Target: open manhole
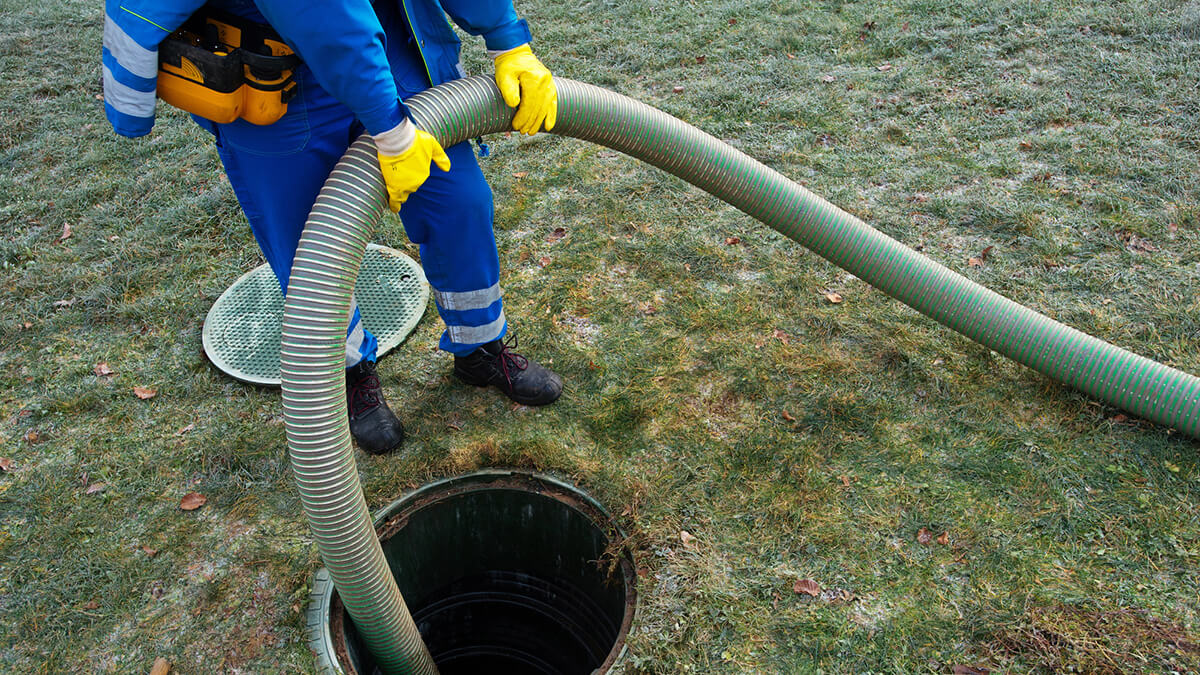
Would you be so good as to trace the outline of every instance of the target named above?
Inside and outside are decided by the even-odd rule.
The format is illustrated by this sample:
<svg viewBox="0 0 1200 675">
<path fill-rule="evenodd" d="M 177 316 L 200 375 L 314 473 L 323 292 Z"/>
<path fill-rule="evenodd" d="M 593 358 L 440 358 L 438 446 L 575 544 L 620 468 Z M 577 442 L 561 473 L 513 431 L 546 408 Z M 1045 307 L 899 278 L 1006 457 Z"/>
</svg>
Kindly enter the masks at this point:
<svg viewBox="0 0 1200 675">
<path fill-rule="evenodd" d="M 513 471 L 489 470 L 428 484 L 395 501 L 375 520 L 384 554 L 441 675 L 496 673 L 519 675 L 593 675 L 607 672 L 620 659 L 636 605 L 636 573 L 621 531 L 597 501 L 570 485 L 544 475 Z M 324 569 L 315 576 L 308 613 L 309 640 L 321 672 L 372 675 L 377 671 Z"/>
</svg>

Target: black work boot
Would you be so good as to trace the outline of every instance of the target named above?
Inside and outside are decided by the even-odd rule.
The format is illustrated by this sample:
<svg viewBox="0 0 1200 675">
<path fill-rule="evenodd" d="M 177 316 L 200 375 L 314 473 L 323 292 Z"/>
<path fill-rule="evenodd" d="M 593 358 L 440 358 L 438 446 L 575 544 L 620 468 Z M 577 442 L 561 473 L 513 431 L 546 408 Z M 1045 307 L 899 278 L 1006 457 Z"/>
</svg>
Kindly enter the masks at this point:
<svg viewBox="0 0 1200 675">
<path fill-rule="evenodd" d="M 454 374 L 465 383 L 482 387 L 494 384 L 512 400 L 523 405 L 536 406 L 546 405 L 556 400 L 562 392 L 563 384 L 560 376 L 535 362 L 510 350 L 517 345 L 513 337 L 507 344 L 498 339 L 484 345 L 465 357 L 455 356 Z"/>
<path fill-rule="evenodd" d="M 346 382 L 350 432 L 360 448 L 371 454 L 384 454 L 399 448 L 404 438 L 404 427 L 384 401 L 380 380 L 376 374 L 375 363 L 365 360 L 346 370 Z"/>
</svg>

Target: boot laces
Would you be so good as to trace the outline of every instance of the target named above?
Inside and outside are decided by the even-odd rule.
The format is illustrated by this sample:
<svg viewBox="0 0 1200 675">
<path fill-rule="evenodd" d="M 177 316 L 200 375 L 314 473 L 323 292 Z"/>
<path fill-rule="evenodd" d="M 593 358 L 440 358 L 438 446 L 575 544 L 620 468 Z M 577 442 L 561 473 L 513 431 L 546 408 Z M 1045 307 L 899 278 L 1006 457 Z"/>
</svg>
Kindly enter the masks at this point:
<svg viewBox="0 0 1200 675">
<path fill-rule="evenodd" d="M 355 381 L 350 387 L 350 416 L 356 417 L 378 407 L 381 403 L 380 398 L 381 384 L 379 379 L 372 371 Z"/>
<path fill-rule="evenodd" d="M 500 370 L 511 387 L 513 375 L 517 372 L 525 370 L 529 363 L 527 358 L 516 352 L 512 349 L 518 346 L 517 336 L 513 334 L 505 341 L 501 341 L 501 349 L 495 355 L 500 365 Z"/>
</svg>

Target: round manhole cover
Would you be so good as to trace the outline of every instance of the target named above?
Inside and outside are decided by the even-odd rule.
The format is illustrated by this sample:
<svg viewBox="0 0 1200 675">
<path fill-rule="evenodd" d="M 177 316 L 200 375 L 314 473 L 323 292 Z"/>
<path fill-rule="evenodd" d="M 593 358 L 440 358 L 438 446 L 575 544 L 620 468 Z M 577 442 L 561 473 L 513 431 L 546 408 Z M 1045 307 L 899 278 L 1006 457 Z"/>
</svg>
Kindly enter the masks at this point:
<svg viewBox="0 0 1200 675">
<path fill-rule="evenodd" d="M 203 331 L 203 347 L 208 358 L 223 372 L 238 380 L 261 385 L 280 386 L 280 367 L 281 323 L 283 311 L 283 297 L 276 279 L 268 265 L 264 264 L 242 276 L 215 301 L 205 320 Z M 367 248 L 355 288 L 355 297 L 359 305 L 365 327 L 377 337 L 379 343 L 378 354 L 382 356 L 401 343 L 420 321 L 428 304 L 429 286 L 419 265 L 402 251 L 370 243 Z"/>
</svg>

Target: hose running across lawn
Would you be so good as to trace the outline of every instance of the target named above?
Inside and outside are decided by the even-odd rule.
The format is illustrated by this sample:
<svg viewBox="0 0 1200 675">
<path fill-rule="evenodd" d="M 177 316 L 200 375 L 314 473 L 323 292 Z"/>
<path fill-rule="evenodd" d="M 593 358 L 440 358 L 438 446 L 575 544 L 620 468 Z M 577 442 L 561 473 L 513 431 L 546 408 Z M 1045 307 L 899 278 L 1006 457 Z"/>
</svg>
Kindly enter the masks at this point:
<svg viewBox="0 0 1200 675">
<path fill-rule="evenodd" d="M 1005 298 L 897 242 L 736 149 L 663 112 L 619 94 L 557 77 L 559 108 L 555 133 L 597 143 L 650 163 L 719 198 L 786 235 L 882 291 L 969 338 L 1080 391 L 1195 438 L 1200 434 L 1200 379 L 1082 333 Z M 347 151 L 317 198 L 297 251 L 285 304 L 281 359 L 286 428 L 293 469 L 319 550 L 350 616 L 385 673 L 432 673 L 436 671 L 394 583 L 376 537 L 358 479 L 350 443 L 344 384 L 344 344 L 351 294 L 370 231 L 386 212 L 385 192 L 372 143 L 364 136 Z M 491 77 L 479 76 L 442 84 L 407 101 L 418 123 L 446 147 L 480 135 L 510 131 L 514 111 L 505 105 Z"/>
</svg>

